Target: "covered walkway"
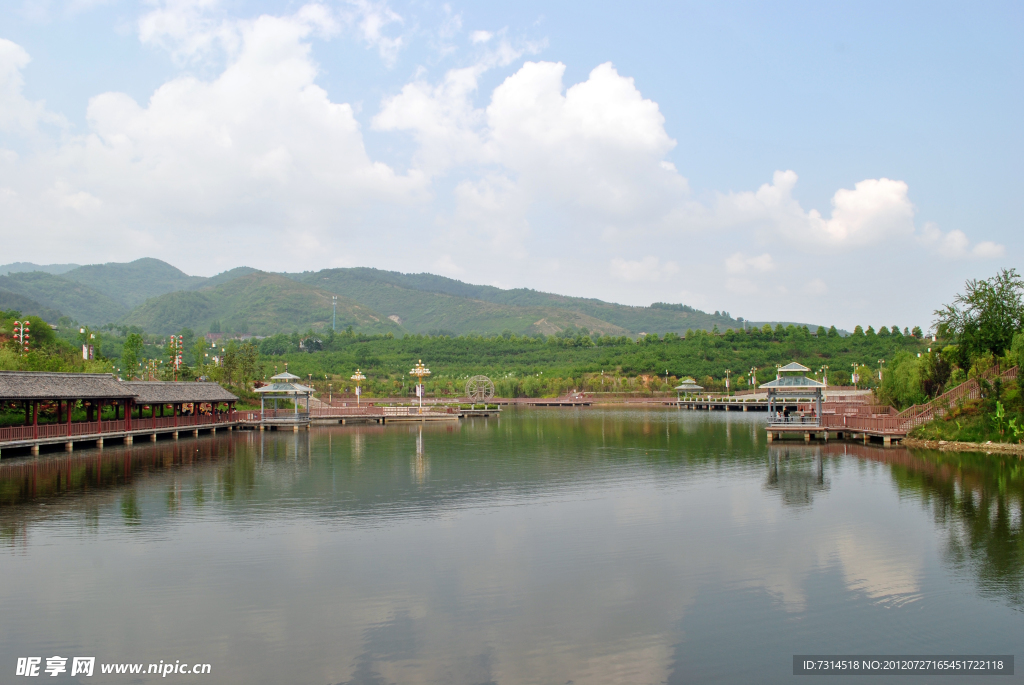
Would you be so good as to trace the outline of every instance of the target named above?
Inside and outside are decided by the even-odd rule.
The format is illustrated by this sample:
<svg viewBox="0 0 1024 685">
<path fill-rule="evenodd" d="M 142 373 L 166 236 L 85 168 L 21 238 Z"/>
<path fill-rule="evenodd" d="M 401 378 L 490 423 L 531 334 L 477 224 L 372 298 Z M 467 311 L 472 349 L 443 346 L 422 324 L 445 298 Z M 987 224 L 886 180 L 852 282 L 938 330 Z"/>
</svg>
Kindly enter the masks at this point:
<svg viewBox="0 0 1024 685">
<path fill-rule="evenodd" d="M 25 372 L 8 372 L 0 372 L 0 415 L 7 418 L 7 425 L 0 426 L 0 450 L 26 447 L 36 454 L 43 445 L 62 444 L 70 452 L 74 443 L 86 441 L 102 446 L 104 439 L 120 438 L 130 445 L 136 436 L 149 435 L 154 441 L 158 434 L 170 434 L 177 439 L 179 429 L 213 430 L 220 424 L 231 428 L 237 421 L 234 405 L 238 398 L 214 383 L 168 382 L 123 382 L 108 374 Z M 25 412 L 21 425 L 10 425 L 11 409 Z"/>
</svg>

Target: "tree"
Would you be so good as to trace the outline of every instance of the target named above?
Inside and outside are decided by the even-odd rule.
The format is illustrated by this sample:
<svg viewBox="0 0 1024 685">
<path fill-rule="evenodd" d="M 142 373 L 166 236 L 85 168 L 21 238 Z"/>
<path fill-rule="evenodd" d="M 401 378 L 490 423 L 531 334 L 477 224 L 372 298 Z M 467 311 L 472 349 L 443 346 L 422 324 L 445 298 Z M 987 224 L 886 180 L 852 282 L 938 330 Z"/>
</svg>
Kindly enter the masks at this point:
<svg viewBox="0 0 1024 685">
<path fill-rule="evenodd" d="M 121 357 L 121 364 L 124 375 L 127 380 L 132 380 L 137 372 L 143 347 L 143 337 L 137 333 L 132 333 L 127 336 L 123 345 L 123 349 Z"/>
<path fill-rule="evenodd" d="M 247 342 L 240 347 L 238 354 L 238 364 L 240 379 L 244 387 L 247 387 L 247 383 L 259 375 L 259 369 L 258 360 L 259 354 L 257 345 L 251 342 Z"/>
<path fill-rule="evenodd" d="M 985 353 L 991 353 L 996 360 L 1011 346 L 1015 333 L 1019 332 L 1024 324 L 1024 280 L 1012 269 L 1003 269 L 995 276 L 989 279 L 966 281 L 964 294 L 958 294 L 953 302 L 934 312 L 936 328 L 939 335 L 953 338 L 958 344 L 959 356 L 958 365 L 967 369 L 973 360 Z"/>
<path fill-rule="evenodd" d="M 925 398 L 922 386 L 922 376 L 921 361 L 908 351 L 900 351 L 894 355 L 883 376 L 882 386 L 878 392 L 880 400 L 885 403 L 890 403 L 901 409 L 922 402 Z"/>
<path fill-rule="evenodd" d="M 197 375 L 203 375 L 203 368 L 206 362 L 206 354 L 207 346 L 204 338 L 197 338 L 192 346 L 193 366 L 195 367 Z"/>
<path fill-rule="evenodd" d="M 232 385 L 239 368 L 239 347 L 236 340 L 231 340 L 224 350 L 221 365 L 221 370 L 222 378 L 227 385 Z"/>
</svg>

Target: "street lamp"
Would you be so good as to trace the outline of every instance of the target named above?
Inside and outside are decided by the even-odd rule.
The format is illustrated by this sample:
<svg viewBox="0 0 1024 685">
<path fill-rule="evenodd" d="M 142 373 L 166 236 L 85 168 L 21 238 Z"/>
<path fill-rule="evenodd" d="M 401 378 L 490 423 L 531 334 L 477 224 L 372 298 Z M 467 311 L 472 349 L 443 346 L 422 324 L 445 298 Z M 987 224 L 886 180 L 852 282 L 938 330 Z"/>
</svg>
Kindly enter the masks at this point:
<svg viewBox="0 0 1024 685">
<path fill-rule="evenodd" d="M 332 295 L 333 305 L 332 331 L 336 331 L 336 314 L 337 300 L 338 298 L 335 294 L 333 297 Z"/>
<path fill-rule="evenodd" d="M 858 379 L 857 369 L 860 364 L 855 362 L 850 364 L 853 368 L 853 371 L 851 377 L 854 386 L 856 389 L 859 378 Z"/>
<path fill-rule="evenodd" d="M 829 367 L 826 365 L 822 365 L 819 370 L 822 374 L 823 378 L 823 383 L 827 388 L 827 372 Z"/>
<path fill-rule="evenodd" d="M 879 368 L 879 383 L 881 384 L 883 376 L 883 366 L 885 361 L 884 359 L 880 359 L 878 360 Z"/>
<path fill-rule="evenodd" d="M 423 396 L 424 394 L 423 379 L 431 374 L 430 370 L 423 365 L 422 360 L 419 360 L 415 367 L 410 371 L 410 375 L 413 375 L 417 377 L 417 394 L 419 397 L 419 403 L 421 414 L 422 412 Z"/>
<path fill-rule="evenodd" d="M 726 394 L 728 397 L 730 385 L 730 380 L 731 370 L 727 369 L 725 371 L 725 384 Z"/>
<path fill-rule="evenodd" d="M 351 376 L 350 379 L 355 381 L 356 385 L 357 407 L 359 406 L 360 402 L 361 389 L 360 385 L 361 381 L 366 379 L 365 374 L 364 376 L 358 368 L 354 375 Z"/>
<path fill-rule="evenodd" d="M 29 352 L 30 326 L 30 322 L 26 320 L 24 321 L 14 321 L 14 338 L 18 341 L 24 352 Z"/>
</svg>

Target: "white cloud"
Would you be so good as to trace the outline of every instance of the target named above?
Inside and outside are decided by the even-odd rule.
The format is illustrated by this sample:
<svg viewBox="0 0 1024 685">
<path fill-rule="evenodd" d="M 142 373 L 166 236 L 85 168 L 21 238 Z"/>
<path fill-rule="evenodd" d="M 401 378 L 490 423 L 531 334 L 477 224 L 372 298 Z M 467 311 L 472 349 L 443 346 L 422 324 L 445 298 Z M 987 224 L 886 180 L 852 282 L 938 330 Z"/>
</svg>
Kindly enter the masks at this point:
<svg viewBox="0 0 1024 685">
<path fill-rule="evenodd" d="M 24 82 L 22 71 L 30 61 L 30 56 L 21 46 L 9 40 L 0 38 L 0 130 L 26 134 L 34 133 L 39 123 L 48 123 L 62 127 L 66 125 L 64 118 L 47 111 L 42 101 L 32 102 L 25 98 L 23 92 Z"/>
<path fill-rule="evenodd" d="M 91 98 L 87 110 L 88 134 L 68 138 L 57 147 L 40 147 L 28 161 L 0 167 L 0 187 L 9 187 L 17 198 L 9 218 L 43 229 L 53 247 L 78 241 L 53 240 L 59 235 L 80 236 L 83 229 L 104 226 L 93 246 L 105 256 L 156 240 L 164 243 L 172 233 L 182 244 L 223 231 L 245 230 L 248 237 L 238 247 L 264 245 L 267 240 L 282 243 L 285 253 L 311 254 L 303 245 L 324 245 L 328 234 L 333 244 L 362 219 L 360 212 L 418 202 L 425 197 L 423 176 L 415 171 L 402 175 L 368 156 L 351 105 L 332 102 L 316 81 L 318 70 L 310 55 L 309 37 L 332 27 L 320 5 L 309 5 L 286 17 L 265 16 L 235 24 L 239 47 L 222 72 L 210 81 L 184 75 L 166 82 L 142 105 L 124 93 L 104 93 Z M 24 51 L 7 41 L 0 46 L 7 59 L 0 62 L 8 92 L 20 92 L 20 68 L 28 61 Z M 11 123 L 24 127 L 43 117 L 41 108 L 6 96 L 0 107 Z M 67 210 L 77 213 L 80 223 L 67 219 Z M 11 114 L 10 103 L 22 108 Z"/>
<path fill-rule="evenodd" d="M 740 274 L 752 272 L 765 273 L 774 270 L 775 266 L 774 260 L 768 252 L 757 256 L 749 257 L 740 252 L 736 252 L 725 260 L 726 271 L 730 274 Z"/>
<path fill-rule="evenodd" d="M 626 260 L 619 258 L 612 259 L 610 263 L 610 272 L 617 279 L 628 282 L 658 282 L 667 280 L 680 271 L 675 263 L 670 261 L 662 263 L 658 257 L 649 256 L 639 260 Z"/>
<path fill-rule="evenodd" d="M 685 179 L 661 166 L 664 157 L 676 144 L 664 130 L 664 119 L 656 103 L 642 97 L 631 78 L 621 77 L 610 63 L 595 67 L 587 80 L 564 90 L 562 79 L 566 66 L 559 63 L 527 63 L 495 90 L 487 112 L 489 147 L 493 156 L 519 176 L 520 181 L 534 193 L 559 203 L 565 203 L 588 218 L 612 222 L 649 220 L 664 213 L 687 190 Z"/>
<path fill-rule="evenodd" d="M 796 241 L 811 241 L 822 245 L 862 247 L 913 234 L 914 208 L 908 197 L 908 187 L 905 182 L 886 179 L 869 179 L 856 183 L 853 190 L 841 189 L 836 192 L 832 200 L 833 209 L 830 218 L 825 219 L 818 210 L 805 211 L 792 194 L 798 178 L 796 172 L 790 171 L 775 171 L 772 184 L 764 184 L 755 192 L 744 192 L 727 195 L 719 205 L 723 215 L 742 222 L 768 227 Z"/>
<path fill-rule="evenodd" d="M 985 259 L 995 259 L 1003 256 L 1005 252 L 1004 246 L 990 241 L 984 241 L 975 245 L 971 252 L 974 257 Z"/>
<path fill-rule="evenodd" d="M 351 10 L 347 15 L 350 22 L 356 26 L 363 41 L 366 45 L 376 49 L 383 60 L 390 65 L 394 64 L 400 51 L 404 46 L 405 42 L 403 36 L 388 36 L 385 29 L 394 24 L 401 25 L 404 21 L 402 17 L 388 6 L 387 2 L 371 2 L 367 0 L 347 0 Z"/>
<path fill-rule="evenodd" d="M 493 33 L 485 30 L 478 30 L 471 33 L 470 39 L 473 44 L 487 43 L 493 37 Z"/>
<path fill-rule="evenodd" d="M 143 43 L 166 50 L 178 64 L 186 64 L 203 59 L 219 48 L 232 54 L 238 49 L 240 41 L 237 23 L 230 21 L 220 7 L 220 0 L 163 0 L 154 8 L 140 17 L 138 24 L 139 39 Z"/>
<path fill-rule="evenodd" d="M 972 248 L 969 239 L 962 231 L 955 229 L 944 233 L 936 224 L 929 222 L 924 225 L 919 234 L 919 242 L 933 249 L 946 258 L 959 259 L 970 257 L 985 259 L 1000 258 L 1004 253 L 1004 247 L 990 241 L 984 241 L 977 244 Z"/>
</svg>

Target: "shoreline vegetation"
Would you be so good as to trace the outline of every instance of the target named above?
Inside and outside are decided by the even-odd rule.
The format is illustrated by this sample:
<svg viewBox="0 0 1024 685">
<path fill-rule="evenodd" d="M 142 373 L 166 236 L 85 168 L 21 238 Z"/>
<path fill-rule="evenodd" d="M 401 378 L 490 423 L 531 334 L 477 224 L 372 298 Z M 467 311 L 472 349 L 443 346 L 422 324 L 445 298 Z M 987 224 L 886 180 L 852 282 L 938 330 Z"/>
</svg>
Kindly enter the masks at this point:
<svg viewBox="0 0 1024 685">
<path fill-rule="evenodd" d="M 909 437 L 902 442 L 903 446 L 914 449 L 924 449 L 937 450 L 945 452 L 984 452 L 990 454 L 1013 454 L 1024 460 L 1024 444 L 1018 443 L 1004 443 L 989 441 L 984 443 L 940 440 L 929 440 Z"/>
<path fill-rule="evenodd" d="M 776 377 L 777 367 L 796 360 L 829 384 L 873 390 L 876 402 L 902 409 L 924 403 L 971 378 L 978 378 L 982 397 L 957 403 L 945 415 L 914 430 L 908 438 L 934 442 L 987 444 L 1024 442 L 1024 402 L 1018 382 L 987 381 L 993 369 L 1005 369 L 1024 361 L 1024 282 L 1014 269 L 1004 269 L 991 279 L 966 281 L 964 294 L 935 312 L 935 336 L 925 336 L 920 327 L 857 327 L 845 337 L 835 328 L 784 325 L 703 330 L 691 328 L 680 333 L 612 335 L 570 325 L 554 333 L 476 335 L 367 333 L 352 329 L 281 333 L 261 338 L 225 338 L 223 334 L 180 329 L 175 347 L 174 337 L 152 334 L 136 327 L 110 325 L 95 330 L 63 318 L 55 328 L 34 315 L 29 317 L 32 333 L 28 353 L 14 339 L 14 320 L 23 320 L 19 311 L 0 311 L 0 370 L 111 372 L 123 378 L 192 380 L 198 378 L 214 380 L 238 395 L 243 405 L 258 404 L 255 385 L 286 369 L 314 387 L 318 395 L 354 402 L 354 384 L 349 378 L 358 368 L 366 378 L 361 384 L 364 401 L 379 397 L 412 398 L 415 384 L 408 370 L 421 359 L 433 373 L 424 383 L 426 398 L 453 402 L 463 395 L 467 378 L 487 374 L 495 384 L 495 396 L 509 398 L 553 398 L 575 393 L 614 393 L 645 397 L 669 393 L 684 379 L 691 378 L 708 393 L 747 391 Z M 82 345 L 93 347 L 93 359 L 82 359 Z M 169 361 L 180 353 L 182 363 L 176 372 Z"/>
</svg>

